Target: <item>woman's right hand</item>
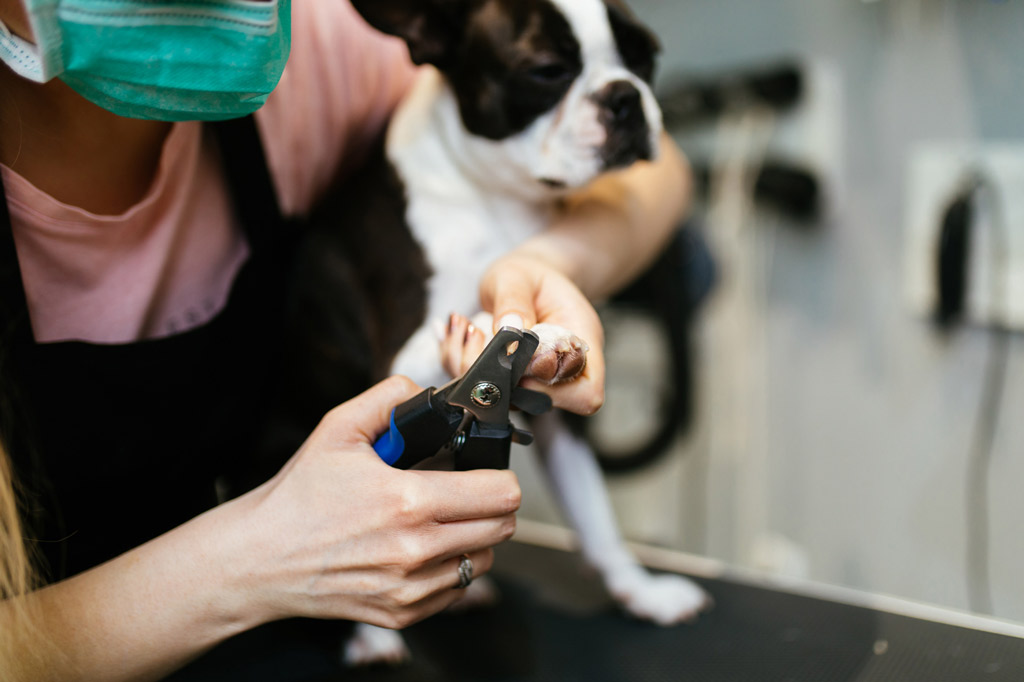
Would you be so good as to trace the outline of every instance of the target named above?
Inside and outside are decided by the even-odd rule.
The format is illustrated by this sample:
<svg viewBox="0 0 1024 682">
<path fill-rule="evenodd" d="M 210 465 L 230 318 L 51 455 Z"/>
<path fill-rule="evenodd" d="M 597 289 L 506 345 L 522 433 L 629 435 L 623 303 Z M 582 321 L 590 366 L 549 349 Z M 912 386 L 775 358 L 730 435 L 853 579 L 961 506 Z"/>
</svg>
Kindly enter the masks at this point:
<svg viewBox="0 0 1024 682">
<path fill-rule="evenodd" d="M 269 621 L 296 616 L 348 619 L 399 629 L 438 611 L 461 597 L 457 568 L 460 557 L 468 553 L 478 576 L 491 568 L 493 546 L 511 537 L 521 494 L 513 472 L 482 470 L 465 472 L 401 471 L 382 463 L 371 444 L 388 427 L 391 409 L 420 390 L 406 378 L 391 378 L 330 412 L 283 469 L 265 484 L 99 566 L 29 594 L 25 599 L 43 636 L 38 647 L 17 649 L 9 661 L 0 660 L 0 677 L 5 679 L 134 681 L 159 679 L 226 638 Z M 8 627 L 13 611 L 9 602 L 0 600 L 0 628 Z"/>
<path fill-rule="evenodd" d="M 402 628 L 441 610 L 459 598 L 458 563 L 464 553 L 473 561 L 475 576 L 488 572 L 494 559 L 491 548 L 512 536 L 521 495 L 516 476 L 510 471 L 480 470 L 464 472 L 395 470 L 382 462 L 371 445 L 388 427 L 392 408 L 421 390 L 406 378 L 393 377 L 331 411 L 282 470 L 263 486 L 228 504 L 243 527 L 232 572 L 257 623 L 292 616 L 350 619 L 391 628 Z"/>
</svg>

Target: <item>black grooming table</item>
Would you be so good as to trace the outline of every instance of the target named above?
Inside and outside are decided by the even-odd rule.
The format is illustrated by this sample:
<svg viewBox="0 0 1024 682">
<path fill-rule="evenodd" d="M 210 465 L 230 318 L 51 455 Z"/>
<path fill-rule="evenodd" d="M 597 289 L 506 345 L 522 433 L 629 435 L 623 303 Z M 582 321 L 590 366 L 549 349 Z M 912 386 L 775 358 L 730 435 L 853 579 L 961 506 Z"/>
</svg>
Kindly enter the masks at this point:
<svg viewBox="0 0 1024 682">
<path fill-rule="evenodd" d="M 663 628 L 629 619 L 618 612 L 576 554 L 519 543 L 508 543 L 498 549 L 495 575 L 503 597 L 494 608 L 436 616 L 405 631 L 414 659 L 408 666 L 351 671 L 344 679 L 401 682 L 501 681 L 756 682 L 1021 682 L 1024 678 L 1024 639 L 975 628 L 956 626 L 729 580 L 696 578 L 715 597 L 716 607 L 695 624 Z"/>
</svg>

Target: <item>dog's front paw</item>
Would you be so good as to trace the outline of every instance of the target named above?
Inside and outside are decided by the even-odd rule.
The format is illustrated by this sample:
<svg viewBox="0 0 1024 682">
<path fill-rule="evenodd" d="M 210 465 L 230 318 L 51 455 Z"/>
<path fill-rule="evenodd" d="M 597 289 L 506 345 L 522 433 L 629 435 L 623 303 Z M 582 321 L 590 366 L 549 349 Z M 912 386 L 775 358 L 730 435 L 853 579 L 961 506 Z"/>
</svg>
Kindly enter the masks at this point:
<svg viewBox="0 0 1024 682">
<path fill-rule="evenodd" d="M 357 623 L 352 635 L 344 645 L 343 656 L 344 663 L 350 667 L 365 666 L 376 664 L 399 665 L 409 660 L 410 653 L 400 632 L 362 623 Z"/>
<path fill-rule="evenodd" d="M 582 373 L 586 365 L 586 359 L 589 348 L 587 343 L 566 329 L 552 324 L 542 323 L 531 328 L 539 336 L 540 342 L 525 374 L 548 384 L 553 384 L 574 379 Z"/>
<path fill-rule="evenodd" d="M 701 612 L 711 608 L 713 601 L 705 591 L 687 578 L 672 574 L 654 575 L 639 567 L 632 567 L 628 570 L 617 571 L 616 575 L 608 576 L 606 582 L 610 593 L 626 611 L 635 617 L 665 626 L 694 622 Z"/>
</svg>

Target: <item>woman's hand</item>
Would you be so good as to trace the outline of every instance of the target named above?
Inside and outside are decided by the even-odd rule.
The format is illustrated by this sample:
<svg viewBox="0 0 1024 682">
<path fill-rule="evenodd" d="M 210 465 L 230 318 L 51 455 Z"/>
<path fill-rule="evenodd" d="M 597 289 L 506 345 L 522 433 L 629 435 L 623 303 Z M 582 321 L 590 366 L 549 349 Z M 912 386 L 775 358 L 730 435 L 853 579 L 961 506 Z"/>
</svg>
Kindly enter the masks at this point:
<svg viewBox="0 0 1024 682">
<path fill-rule="evenodd" d="M 477 576 L 491 568 L 493 546 L 511 537 L 521 493 L 513 472 L 486 470 L 464 472 L 398 471 L 381 462 L 371 444 L 388 427 L 391 408 L 420 390 L 407 379 L 392 378 L 330 412 L 279 474 L 261 486 L 99 566 L 21 598 L 37 617 L 41 646 L 11 661 L 0 661 L 4 679 L 134 681 L 159 679 L 224 639 L 271 620 L 296 616 L 353 619 L 393 628 L 404 627 L 447 606 L 461 596 L 457 566 L 462 554 L 470 556 Z M 0 601 L 0 627 L 6 627 L 11 617 L 11 604 Z"/>
<path fill-rule="evenodd" d="M 604 402 L 604 382 L 603 329 L 596 311 L 580 290 L 560 271 L 544 260 L 519 251 L 513 251 L 498 260 L 489 268 L 482 281 L 480 290 L 483 308 L 494 312 L 494 332 L 506 325 L 527 329 L 539 323 L 553 324 L 569 330 L 585 342 L 588 348 L 585 366 L 581 374 L 567 382 L 548 384 L 532 379 L 524 379 L 522 383 L 525 387 L 548 393 L 556 407 L 586 415 L 595 413 Z"/>
<path fill-rule="evenodd" d="M 274 479 L 237 502 L 251 531 L 246 534 L 246 561 L 237 567 L 246 590 L 259 610 L 258 621 L 294 616 L 349 619 L 399 629 L 443 609 L 461 596 L 457 569 L 462 554 L 470 556 L 477 576 L 489 571 L 494 557 L 491 548 L 512 536 L 521 494 L 513 472 L 484 470 L 466 472 L 402 471 L 386 466 L 372 449 L 372 442 L 388 428 L 391 408 L 421 390 L 405 378 L 391 378 L 329 413 L 298 452 Z"/>
<path fill-rule="evenodd" d="M 492 264 L 481 283 L 480 295 L 483 308 L 494 315 L 494 331 L 506 324 L 531 326 L 541 322 L 557 325 L 571 331 L 589 347 L 584 373 L 576 379 L 550 386 L 529 379 L 523 384 L 551 395 L 555 406 L 585 415 L 595 412 L 603 403 L 605 366 L 603 352 L 603 331 L 598 317 L 589 301 L 603 300 L 630 282 L 648 266 L 667 243 L 688 205 L 691 185 L 688 164 L 668 135 L 663 133 L 657 159 L 650 163 L 637 163 L 624 170 L 604 174 L 586 188 L 567 198 L 550 226 Z"/>
</svg>

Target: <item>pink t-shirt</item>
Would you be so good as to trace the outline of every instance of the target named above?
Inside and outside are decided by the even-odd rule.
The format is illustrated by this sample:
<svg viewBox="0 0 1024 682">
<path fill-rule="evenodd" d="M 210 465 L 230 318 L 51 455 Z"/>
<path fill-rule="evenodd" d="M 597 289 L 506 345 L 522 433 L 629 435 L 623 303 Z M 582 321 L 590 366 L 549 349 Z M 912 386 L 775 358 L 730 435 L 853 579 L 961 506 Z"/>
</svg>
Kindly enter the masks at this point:
<svg viewBox="0 0 1024 682">
<path fill-rule="evenodd" d="M 165 141 L 156 177 L 143 200 L 121 215 L 98 215 L 61 203 L 38 189 L 10 168 L 0 164 L 35 337 L 40 342 L 78 340 L 100 343 L 122 343 L 170 335 L 205 323 L 223 307 L 235 276 L 248 255 L 247 242 L 235 221 L 212 141 L 198 122 L 176 123 Z M 307 211 L 338 170 L 357 166 L 415 74 L 403 43 L 370 29 L 346 1 L 293 2 L 292 52 L 280 83 L 256 118 L 282 211 L 297 216 Z"/>
</svg>

